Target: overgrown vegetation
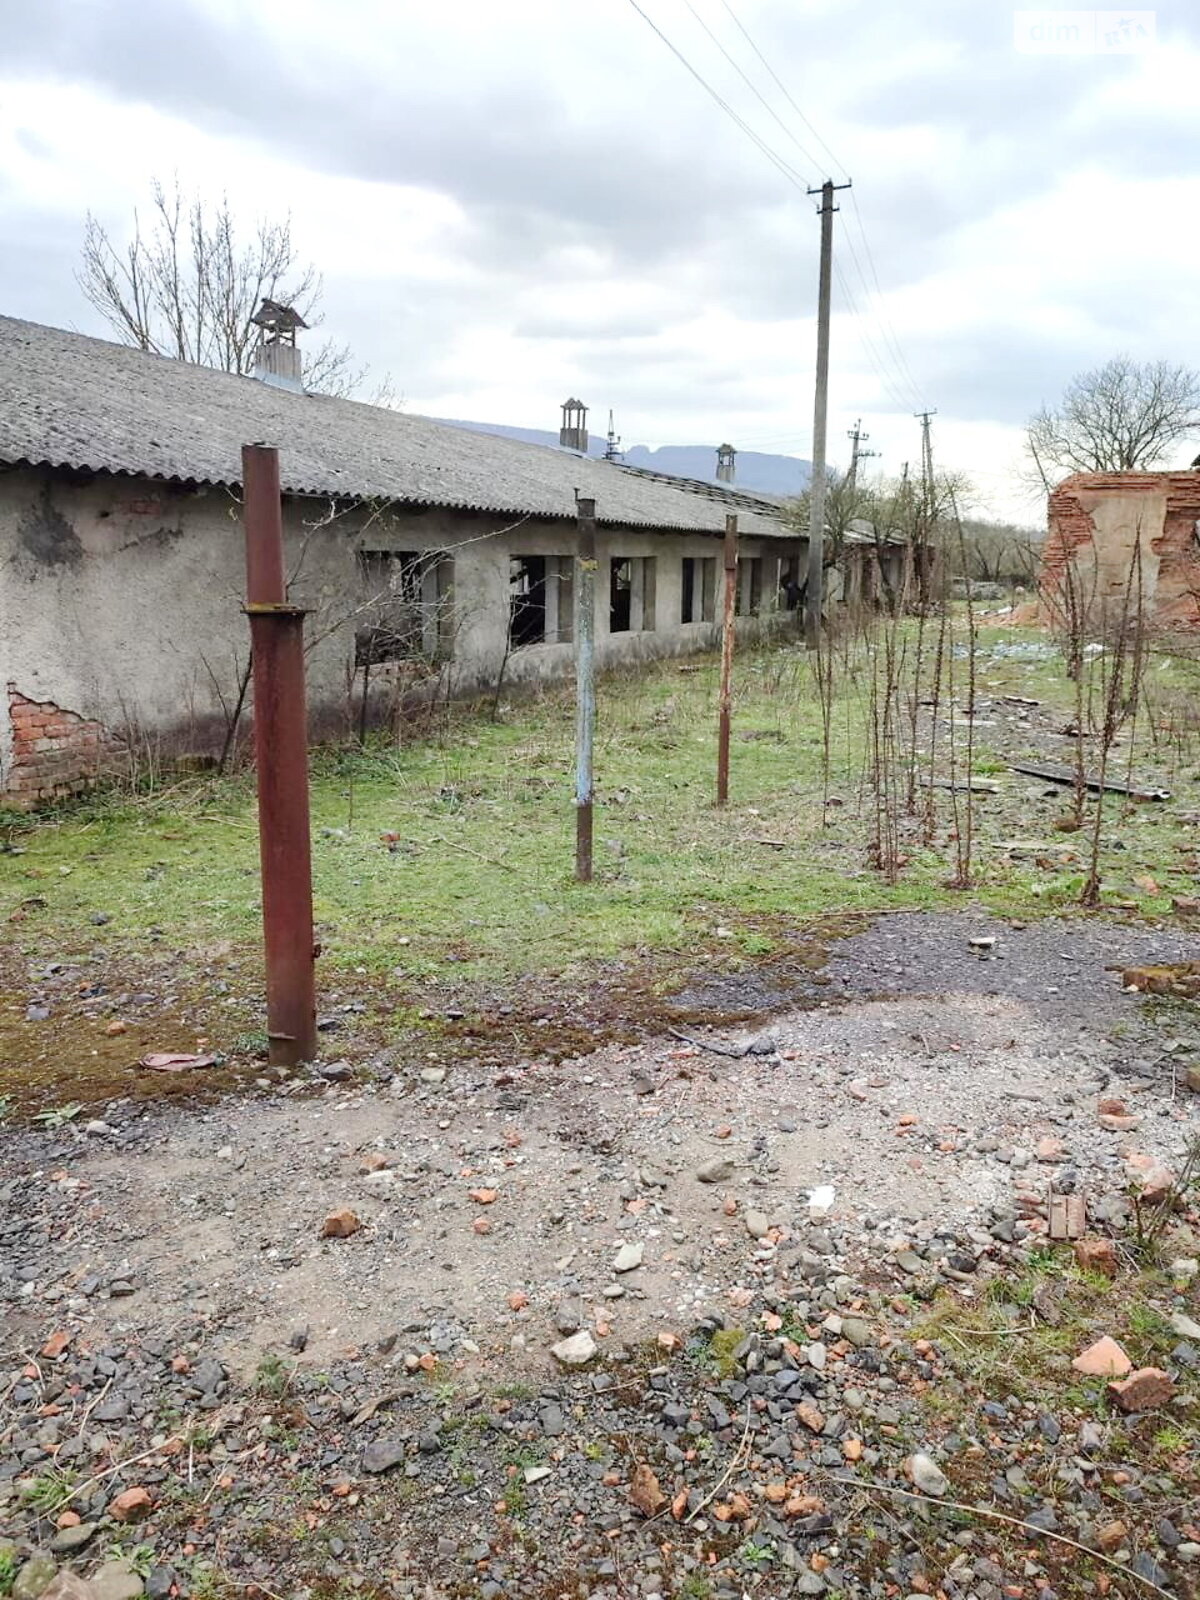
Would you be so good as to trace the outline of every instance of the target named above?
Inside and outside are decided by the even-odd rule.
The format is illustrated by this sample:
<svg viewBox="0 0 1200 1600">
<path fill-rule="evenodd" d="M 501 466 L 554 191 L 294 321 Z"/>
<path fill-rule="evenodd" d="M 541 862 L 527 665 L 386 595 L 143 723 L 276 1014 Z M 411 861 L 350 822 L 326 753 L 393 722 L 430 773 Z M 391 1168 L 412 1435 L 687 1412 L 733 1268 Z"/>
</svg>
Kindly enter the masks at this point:
<svg viewBox="0 0 1200 1600">
<path fill-rule="evenodd" d="M 635 948 L 684 951 L 718 938 L 735 954 L 751 932 L 757 950 L 772 918 L 805 919 L 837 909 L 937 904 L 949 877 L 969 882 L 985 905 L 1020 914 L 1076 897 L 1064 880 L 1090 870 L 1074 843 L 1054 836 L 1061 806 L 1042 784 L 1008 773 L 1006 756 L 1023 753 L 1090 762 L 1103 744 L 1112 761 L 1181 792 L 1172 807 L 1133 807 L 1117 794 L 1097 801 L 1096 868 L 1107 895 L 1154 914 L 1191 889 L 1194 860 L 1186 816 L 1200 729 L 1189 704 L 1200 679 L 1196 663 L 1143 646 L 1136 694 L 1127 667 L 1104 684 L 1107 647 L 1091 651 L 1082 701 L 1061 653 L 1037 633 L 991 626 L 962 612 L 907 619 L 837 637 L 817 672 L 791 642 L 741 655 L 737 664 L 730 810 L 713 808 L 716 661 L 661 662 L 605 681 L 598 737 L 597 883 L 572 882 L 571 695 L 561 688 L 504 705 L 498 722 L 453 706 L 421 740 L 316 753 L 313 763 L 315 889 L 325 965 L 419 978 L 553 972 Z M 244 773 L 221 779 L 193 778 L 147 797 L 110 794 L 16 832 L 0 878 L 11 943 L 31 957 L 169 942 L 171 948 L 258 944 L 257 831 L 250 777 Z M 1005 696 L 1039 705 L 1027 722 L 999 725 Z M 998 796 L 961 787 L 982 769 L 997 774 Z M 1145 763 L 1123 738 L 1139 704 Z M 965 872 L 967 825 L 974 829 L 974 858 Z M 998 847 L 1023 836 L 1032 848 L 1014 853 Z"/>
</svg>

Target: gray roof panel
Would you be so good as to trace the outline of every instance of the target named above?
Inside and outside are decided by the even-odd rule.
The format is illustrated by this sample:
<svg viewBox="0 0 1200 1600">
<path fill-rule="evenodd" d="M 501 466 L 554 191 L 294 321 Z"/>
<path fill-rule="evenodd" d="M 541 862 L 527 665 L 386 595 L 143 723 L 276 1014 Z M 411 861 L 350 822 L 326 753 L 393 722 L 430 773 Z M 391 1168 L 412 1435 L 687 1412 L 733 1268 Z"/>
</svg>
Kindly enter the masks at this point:
<svg viewBox="0 0 1200 1600">
<path fill-rule="evenodd" d="M 568 452 L 457 428 L 419 416 L 325 396 L 294 393 L 247 378 L 158 356 L 88 336 L 0 316 L 0 460 L 229 486 L 240 484 L 242 444 L 262 443 L 278 447 L 284 489 L 296 495 L 407 503 L 503 514 L 574 519 L 576 492 L 593 498 L 602 523 L 701 532 L 722 532 L 726 511 L 737 511 L 742 533 L 792 538 L 771 501 L 684 480 L 674 482 Z"/>
</svg>

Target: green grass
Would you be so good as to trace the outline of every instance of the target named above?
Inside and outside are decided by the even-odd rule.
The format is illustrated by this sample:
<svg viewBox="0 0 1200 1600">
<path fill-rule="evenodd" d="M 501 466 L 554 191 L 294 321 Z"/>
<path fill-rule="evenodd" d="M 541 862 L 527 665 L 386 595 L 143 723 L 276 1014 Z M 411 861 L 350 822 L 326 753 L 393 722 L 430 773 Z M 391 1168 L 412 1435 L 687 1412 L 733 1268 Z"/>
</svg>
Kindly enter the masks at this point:
<svg viewBox="0 0 1200 1600">
<path fill-rule="evenodd" d="M 255 1386 L 262 1393 L 272 1398 L 280 1398 L 286 1393 L 294 1374 L 295 1368 L 275 1352 L 268 1352 L 259 1361 L 255 1374 Z"/>
<path fill-rule="evenodd" d="M 780 649 L 748 655 L 740 662 L 730 811 L 713 806 L 716 667 L 710 659 L 687 673 L 670 661 L 604 682 L 597 744 L 596 883 L 586 888 L 573 882 L 573 707 L 568 693 L 557 691 L 518 704 L 500 721 L 456 711 L 445 734 L 395 750 L 383 746 L 315 757 L 312 790 L 316 913 L 328 962 L 384 975 L 397 966 L 417 976 L 566 969 L 583 959 L 611 957 L 634 946 L 682 951 L 715 934 L 723 915 L 805 916 L 837 906 L 927 902 L 932 884 L 919 878 L 887 892 L 867 873 L 830 891 L 829 872 L 811 847 L 821 840 L 821 734 L 815 697 L 804 655 Z M 22 837 L 25 854 L 0 865 L 0 915 L 36 892 L 48 905 L 21 924 L 21 935 L 53 930 L 75 947 L 137 945 L 159 938 L 195 948 L 256 942 L 259 930 L 256 828 L 251 781 L 242 776 L 222 782 L 195 780 L 158 798 L 100 799 Z M 834 772 L 843 789 L 856 779 L 857 754 Z M 783 838 L 784 852 L 752 842 L 757 838 Z M 98 912 L 112 918 L 100 932 L 88 922 Z"/>
<path fill-rule="evenodd" d="M 1170 1291 L 1164 1274 L 1149 1267 L 1139 1272 L 1122 1271 L 1115 1282 L 1104 1275 L 1080 1271 L 1066 1249 L 1048 1247 L 1033 1254 L 1020 1273 L 995 1278 L 975 1306 L 966 1306 L 947 1294 L 938 1298 L 926 1319 L 912 1330 L 914 1336 L 936 1340 L 959 1376 L 976 1384 L 993 1399 L 1011 1396 L 1049 1406 L 1064 1403 L 1083 1413 L 1109 1417 L 1105 1380 L 1082 1377 L 1069 1365 L 1074 1357 L 1103 1335 L 1112 1335 L 1127 1351 L 1136 1366 L 1169 1365 L 1169 1351 L 1177 1340 L 1164 1313 L 1152 1302 Z M 1036 1312 L 1038 1290 L 1049 1284 L 1058 1290 L 1056 1320 L 1052 1325 Z M 1184 1377 L 1180 1383 L 1187 1394 L 1200 1393 L 1195 1381 Z"/>
<path fill-rule="evenodd" d="M 868 672 L 864 653 L 842 665 L 833 713 L 829 788 L 842 802 L 823 825 L 822 726 L 811 661 L 791 643 L 749 651 L 737 659 L 730 806 L 719 812 L 714 803 L 716 659 L 659 662 L 602 681 L 597 749 L 596 882 L 586 887 L 573 882 L 573 701 L 568 687 L 512 700 L 494 721 L 485 708 L 453 707 L 434 731 L 399 748 L 383 743 L 313 757 L 314 896 L 325 974 L 354 974 L 392 989 L 399 1024 L 414 1022 L 397 990 L 450 981 L 562 975 L 633 951 L 685 962 L 705 948 L 732 962 L 772 957 L 787 929 L 834 912 L 962 904 L 945 886 L 953 856 L 948 795 L 938 797 L 941 819 L 933 848 L 913 848 L 899 882 L 889 887 L 866 863 L 869 802 L 863 787 Z M 9 836 L 23 853 L 0 855 L 0 915 L 14 919 L 8 943 L 22 957 L 179 952 L 200 966 L 248 960 L 256 973 L 260 925 L 257 830 L 251 777 L 244 773 L 225 780 L 191 779 L 155 796 L 102 796 Z M 976 801 L 975 900 L 1000 913 L 1027 915 L 1070 905 L 1083 885 L 1080 868 L 1009 859 L 994 844 L 1027 830 L 1050 838 L 1053 804 L 1033 818 L 990 795 Z M 1122 848 L 1105 856 L 1105 878 L 1114 895 L 1157 913 L 1192 885 L 1187 834 L 1164 808 L 1141 806 L 1125 817 L 1116 798 L 1106 805 L 1106 833 L 1120 832 Z M 1074 692 L 1057 661 L 991 659 L 990 646 L 1044 636 L 994 628 L 980 635 L 979 694 L 1024 693 L 1069 712 Z M 1193 780 L 1174 745 L 1144 759 L 1185 789 Z M 981 746 L 975 769 L 1003 772 L 1003 759 Z M 1059 838 L 1061 850 L 1085 848 L 1082 835 Z"/>
<path fill-rule="evenodd" d="M 22 1484 L 21 1497 L 25 1504 L 40 1515 L 50 1515 L 59 1510 L 69 1501 L 76 1482 L 75 1475 L 68 1470 L 52 1466 L 43 1473 Z"/>
<path fill-rule="evenodd" d="M 747 1337 L 744 1329 L 735 1327 L 718 1329 L 706 1340 L 697 1341 L 692 1348 L 693 1357 L 697 1365 L 723 1379 L 727 1379 L 735 1375 L 739 1369 L 734 1353 Z"/>
<path fill-rule="evenodd" d="M 15 1546 L 4 1540 L 0 1545 L 0 1600 L 4 1600 L 11 1594 L 18 1568 L 18 1558 Z"/>
</svg>

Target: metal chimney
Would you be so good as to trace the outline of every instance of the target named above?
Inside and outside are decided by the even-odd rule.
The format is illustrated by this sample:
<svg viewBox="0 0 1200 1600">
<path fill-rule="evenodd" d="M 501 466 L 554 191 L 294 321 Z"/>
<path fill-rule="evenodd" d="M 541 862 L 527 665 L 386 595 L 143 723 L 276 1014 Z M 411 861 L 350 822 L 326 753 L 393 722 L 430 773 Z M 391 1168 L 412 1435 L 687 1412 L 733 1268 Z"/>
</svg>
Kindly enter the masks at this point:
<svg viewBox="0 0 1200 1600">
<path fill-rule="evenodd" d="M 303 394 L 303 372 L 302 355 L 296 344 L 297 330 L 307 328 L 305 321 L 294 309 L 265 298 L 251 321 L 261 330 L 255 353 L 254 376 L 263 383 Z"/>
<path fill-rule="evenodd" d="M 587 407 L 578 399 L 568 399 L 562 406 L 562 422 L 560 430 L 560 447 L 586 454 L 588 446 L 587 419 Z"/>
</svg>

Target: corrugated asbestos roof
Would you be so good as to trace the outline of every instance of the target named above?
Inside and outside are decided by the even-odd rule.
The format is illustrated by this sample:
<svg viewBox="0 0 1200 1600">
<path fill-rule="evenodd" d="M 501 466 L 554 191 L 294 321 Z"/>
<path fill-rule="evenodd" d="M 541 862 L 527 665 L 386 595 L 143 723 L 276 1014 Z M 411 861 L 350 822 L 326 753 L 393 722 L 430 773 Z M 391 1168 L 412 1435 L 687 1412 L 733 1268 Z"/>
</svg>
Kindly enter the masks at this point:
<svg viewBox="0 0 1200 1600">
<path fill-rule="evenodd" d="M 240 447 L 247 442 L 277 446 L 285 491 L 301 495 L 387 501 L 518 515 L 575 518 L 575 491 L 594 498 L 601 523 L 721 533 L 726 512 L 737 511 L 742 533 L 785 536 L 777 508 L 767 500 L 682 481 L 678 485 L 601 460 L 461 429 L 408 414 L 329 397 L 294 393 L 246 378 L 157 356 L 79 334 L 0 316 L 0 460 L 228 486 L 240 483 Z"/>
</svg>

